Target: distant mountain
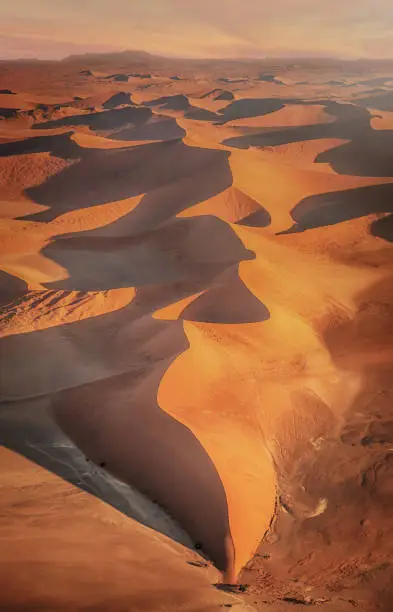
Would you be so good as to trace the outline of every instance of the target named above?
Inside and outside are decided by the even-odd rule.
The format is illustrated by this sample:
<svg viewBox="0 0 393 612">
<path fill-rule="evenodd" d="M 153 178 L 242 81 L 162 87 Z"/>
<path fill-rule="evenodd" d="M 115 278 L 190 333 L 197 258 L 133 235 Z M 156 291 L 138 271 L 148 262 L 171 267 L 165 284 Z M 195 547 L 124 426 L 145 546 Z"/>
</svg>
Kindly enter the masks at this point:
<svg viewBox="0 0 393 612">
<path fill-rule="evenodd" d="M 68 63 L 72 62 L 75 63 L 82 63 L 92 65 L 111 63 L 133 63 L 131 64 L 139 63 L 143 64 L 164 59 L 162 58 L 143 51 L 135 50 L 126 50 L 120 52 L 72 54 L 61 60 L 61 62 Z"/>
</svg>

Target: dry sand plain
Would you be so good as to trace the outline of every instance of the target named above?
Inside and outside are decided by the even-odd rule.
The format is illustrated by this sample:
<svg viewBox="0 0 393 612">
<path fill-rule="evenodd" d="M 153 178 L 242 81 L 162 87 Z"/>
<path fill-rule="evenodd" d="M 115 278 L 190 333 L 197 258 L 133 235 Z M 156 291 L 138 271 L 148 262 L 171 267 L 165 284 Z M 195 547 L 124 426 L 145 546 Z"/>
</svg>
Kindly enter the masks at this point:
<svg viewBox="0 0 393 612">
<path fill-rule="evenodd" d="M 74 57 L 62 62 L 0 63 L 0 280 L 1 284 L 0 531 L 0 611 L 210 611 L 222 609 L 287 611 L 298 605 L 320 606 L 325 611 L 392 611 L 393 391 L 393 64 L 313 61 L 285 62 L 183 62 L 129 53 L 108 56 Z M 229 593 L 213 585 L 218 582 L 248 584 L 246 591 Z"/>
</svg>

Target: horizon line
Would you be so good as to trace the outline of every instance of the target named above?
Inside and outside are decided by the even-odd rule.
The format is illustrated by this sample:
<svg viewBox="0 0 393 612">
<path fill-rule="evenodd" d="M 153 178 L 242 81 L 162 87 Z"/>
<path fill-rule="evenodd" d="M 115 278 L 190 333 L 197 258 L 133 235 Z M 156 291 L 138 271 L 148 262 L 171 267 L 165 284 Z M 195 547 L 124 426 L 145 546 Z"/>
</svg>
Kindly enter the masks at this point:
<svg viewBox="0 0 393 612">
<path fill-rule="evenodd" d="M 0 57 L 0 62 L 42 62 L 59 63 L 76 58 L 80 58 L 92 56 L 114 56 L 128 53 L 141 54 L 145 55 L 153 59 L 159 59 L 196 62 L 200 61 L 219 62 L 225 61 L 234 62 L 251 62 L 275 60 L 291 61 L 300 60 L 328 60 L 338 62 L 386 62 L 393 61 L 393 57 L 370 58 L 361 56 L 355 57 L 340 57 L 332 55 L 313 54 L 285 55 L 274 55 L 246 56 L 242 57 L 230 56 L 218 56 L 214 57 L 204 56 L 188 56 L 157 54 L 138 49 L 120 49 L 116 51 L 89 51 L 82 53 L 72 53 L 68 54 L 63 57 L 54 57 L 40 58 L 32 56 L 24 57 Z"/>
</svg>

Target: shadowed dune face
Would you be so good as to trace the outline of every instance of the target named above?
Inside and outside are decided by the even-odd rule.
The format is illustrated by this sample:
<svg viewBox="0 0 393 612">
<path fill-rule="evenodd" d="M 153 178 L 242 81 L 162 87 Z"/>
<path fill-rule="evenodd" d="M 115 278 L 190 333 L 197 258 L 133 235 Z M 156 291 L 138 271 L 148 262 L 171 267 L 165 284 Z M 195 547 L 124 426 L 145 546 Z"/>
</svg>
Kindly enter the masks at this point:
<svg viewBox="0 0 393 612">
<path fill-rule="evenodd" d="M 107 470 L 153 499 L 158 499 L 160 504 L 170 515 L 175 517 L 191 537 L 215 562 L 220 570 L 226 572 L 233 563 L 233 544 L 230 537 L 225 491 L 212 462 L 202 446 L 190 431 L 160 409 L 156 402 L 157 387 L 168 364 L 164 360 L 158 369 L 154 369 L 145 380 L 138 384 L 133 376 L 128 374 L 122 377 L 63 392 L 54 399 L 54 413 L 56 419 L 63 429 L 96 464 L 105 463 Z M 228 579 L 233 579 L 229 570 Z"/>
<path fill-rule="evenodd" d="M 29 365 L 25 389 L 29 396 L 52 394 L 56 419 L 66 434 L 98 465 L 102 463 L 116 477 L 160 502 L 224 573 L 229 582 L 235 579 L 235 556 L 229 523 L 225 490 L 211 460 L 190 430 L 160 410 L 156 403 L 158 385 L 171 360 L 188 347 L 180 322 L 152 321 L 147 313 L 166 305 L 164 285 L 173 284 L 168 287 L 168 301 L 204 291 L 203 299 L 197 299 L 195 308 L 188 306 L 179 318 L 231 324 L 268 319 L 268 310 L 244 285 L 235 271 L 221 274 L 234 263 L 254 257 L 225 223 L 211 216 L 174 220 L 161 229 L 133 237 L 113 238 L 94 237 L 95 231 L 87 232 L 84 238 L 69 238 L 55 242 L 43 252 L 53 261 L 58 261 L 68 272 L 70 278 L 54 285 L 61 290 L 94 291 L 118 287 L 141 286 L 134 301 L 126 308 L 116 313 L 69 325 L 3 339 L 2 348 L 11 358 L 2 376 L 8 379 L 9 400 L 17 391 L 12 372 L 23 354 L 34 355 L 34 374 Z M 60 347 L 50 369 L 42 373 L 42 364 L 47 347 Z M 83 345 L 87 350 L 87 368 L 80 368 L 75 356 Z M 127 355 L 129 343 L 141 347 L 130 360 Z M 88 364 L 92 353 L 106 356 L 98 362 Z M 202 244 L 206 233 L 215 239 L 209 244 Z M 215 299 L 226 300 L 226 304 L 216 308 Z M 144 434 L 145 429 L 152 432 L 151 443 Z M 109 434 L 108 423 L 113 425 L 113 440 Z M 146 409 L 154 405 L 155 417 Z M 105 498 L 114 503 L 109 491 Z M 186 488 L 192 484 L 192 490 L 189 495 Z M 120 269 L 124 265 L 124 280 Z"/>
<path fill-rule="evenodd" d="M 264 115 L 278 110 L 284 106 L 284 101 L 273 99 L 244 99 L 240 100 L 236 100 L 227 106 L 222 113 L 224 122 L 245 118 L 249 118 Z"/>
<path fill-rule="evenodd" d="M 166 96 L 144 102 L 144 105 L 153 108 L 159 108 L 160 112 L 164 113 L 167 111 L 183 114 L 187 118 L 202 121 L 215 121 L 220 120 L 220 115 L 214 112 L 205 109 L 192 106 L 189 101 L 187 96 L 183 95 L 175 95 L 171 96 Z"/>
<path fill-rule="evenodd" d="M 200 217 L 196 219 L 187 219 L 177 220 L 145 235 L 120 238 L 94 238 L 94 232 L 84 238 L 71 238 L 55 241 L 44 250 L 44 254 L 68 271 L 68 278 L 51 284 L 51 288 L 88 291 L 107 290 L 112 288 L 181 282 L 194 278 L 205 277 L 207 271 L 221 270 L 242 260 L 253 259 L 254 254 L 246 249 L 234 233 L 221 221 L 212 217 Z M 207 232 L 214 237 L 214 243 L 204 243 L 203 238 Z"/>
<path fill-rule="evenodd" d="M 180 318 L 191 321 L 196 321 L 210 323 L 236 324 L 260 322 L 269 319 L 269 312 L 264 304 L 261 303 L 246 286 L 239 277 L 237 270 L 229 271 L 218 285 L 211 288 L 208 292 L 204 293 L 187 306 L 180 314 Z"/>
<path fill-rule="evenodd" d="M 6 119 L 10 119 L 18 116 L 18 109 L 8 108 L 0 108 L 0 117 Z"/>
<path fill-rule="evenodd" d="M 166 96 L 155 99 L 145 103 L 145 105 L 153 107 L 162 107 L 162 109 L 173 110 L 188 110 L 191 106 L 186 95 L 181 95 Z"/>
<path fill-rule="evenodd" d="M 365 176 L 393 177 L 393 166 L 392 159 L 389 153 L 393 145 L 393 136 L 389 130 L 383 131 L 368 130 L 366 135 L 357 136 L 350 142 L 325 152 L 319 154 L 315 161 L 318 163 L 330 163 L 334 170 L 342 174 Z"/>
<path fill-rule="evenodd" d="M 357 103 L 366 106 L 374 108 L 378 110 L 387 111 L 392 111 L 393 107 L 392 92 L 382 91 L 377 89 L 374 94 L 358 98 L 356 100 Z"/>
<path fill-rule="evenodd" d="M 393 177 L 393 170 L 390 152 L 392 141 L 392 134 L 390 130 L 375 130 L 370 127 L 370 116 L 369 111 L 349 104 L 325 103 L 325 109 L 329 114 L 336 117 L 334 121 L 317 125 L 310 125 L 302 127 L 292 127 L 284 129 L 265 128 L 262 132 L 225 139 L 224 143 L 232 147 L 244 149 L 251 147 L 268 147 L 323 138 L 335 138 L 349 140 L 349 142 L 320 153 L 315 160 L 316 163 L 329 163 L 335 172 L 348 175 L 386 177 Z M 229 106 L 224 112 L 228 112 Z"/>
<path fill-rule="evenodd" d="M 12 302 L 26 293 L 27 289 L 27 284 L 21 280 L 12 275 L 8 274 L 2 270 L 0 270 L 0 304 L 2 305 L 7 304 Z"/>
<path fill-rule="evenodd" d="M 47 221 L 52 219 L 58 214 L 81 207 L 91 206 L 132 197 L 141 194 L 146 194 L 154 200 L 160 189 L 180 182 L 189 193 L 186 199 L 175 194 L 175 199 L 172 205 L 177 212 L 226 188 L 232 183 L 232 177 L 227 160 L 228 154 L 223 151 L 206 150 L 199 148 L 186 146 L 182 141 L 154 143 L 132 148 L 93 151 L 89 150 L 80 150 L 81 158 L 78 163 L 38 187 L 27 190 L 28 196 L 36 202 L 51 207 L 49 211 L 42 212 L 36 220 Z M 213 177 L 204 184 L 199 178 L 204 172 Z M 171 216 L 175 211 L 161 213 L 164 217 Z M 186 202 L 192 197 L 191 203 Z"/>
<path fill-rule="evenodd" d="M 36 129 L 50 129 L 71 126 L 79 126 L 84 125 L 93 130 L 97 130 L 106 131 L 118 128 L 128 124 L 138 124 L 143 123 L 148 120 L 151 115 L 151 111 L 146 108 L 133 107 L 115 108 L 111 108 L 105 111 L 89 113 L 82 115 L 74 115 L 51 121 L 36 124 L 31 128 Z"/>
<path fill-rule="evenodd" d="M 49 152 L 54 156 L 66 158 L 74 158 L 79 156 L 79 147 L 72 141 L 71 136 L 72 132 L 46 136 L 37 136 L 14 141 L 0 143 L 0 157 L 4 157 L 16 155 L 45 152 Z"/>
<path fill-rule="evenodd" d="M 336 224 L 352 219 L 377 213 L 388 213 L 393 211 L 393 185 L 387 184 L 360 188 L 313 196 L 306 198 L 290 212 L 296 224 L 286 232 L 299 232 L 323 226 Z"/>
<path fill-rule="evenodd" d="M 60 477 L 78 489 L 103 500 L 128 517 L 135 519 L 149 527 L 156 529 L 174 540 L 189 547 L 193 546 L 192 542 L 178 524 L 169 517 L 167 513 L 140 492 L 110 475 L 101 461 L 95 463 L 78 448 L 57 424 L 54 418 L 53 408 L 49 398 L 18 403 L 18 410 L 12 403 L 2 407 L 0 411 L 1 434 L 0 439 L 3 447 L 18 453 Z"/>
<path fill-rule="evenodd" d="M 0 65 L 1 82 L 17 95 L 2 94 L 1 106 L 27 115 L 0 122 L 0 242 L 1 256 L 0 369 L 0 437 L 10 469 L 0 477 L 3 516 L 11 516 L 11 528 L 0 526 L 14 563 L 10 585 L 0 596 L 0 605 L 19 604 L 18 584 L 39 609 L 72 608 L 69 583 L 78 584 L 79 609 L 108 609 L 114 588 L 132 610 L 217 611 L 219 606 L 242 606 L 239 599 L 220 600 L 211 584 L 220 580 L 200 551 L 222 572 L 224 581 L 252 584 L 248 601 L 255 609 L 280 611 L 290 604 L 324 605 L 327 611 L 391 612 L 391 497 L 392 241 L 391 118 L 387 109 L 378 120 L 378 105 L 387 104 L 392 80 L 384 68 L 374 74 L 369 66 L 321 62 L 186 63 L 143 56 L 136 64 L 121 53 L 116 61 L 82 59 L 46 66 Z M 184 567 L 197 576 L 209 571 L 209 587 L 201 600 L 175 582 L 186 575 Z M 112 571 L 98 556 L 102 537 L 108 545 Z M 50 551 L 44 529 L 60 549 Z M 176 587 L 176 594 L 162 588 L 160 580 Z M 74 541 L 64 543 L 62 534 L 73 534 Z M 15 452 L 35 462 L 31 468 Z M 77 571 L 86 582 L 83 588 L 75 577 Z M 125 561 L 133 594 L 123 572 Z M 136 533 L 143 543 L 134 551 Z M 121 585 L 113 569 L 120 567 Z"/>
<path fill-rule="evenodd" d="M 132 105 L 132 99 L 130 94 L 125 92 L 118 92 L 110 97 L 102 106 L 106 109 L 112 109 L 117 107 L 121 105 Z"/>
<path fill-rule="evenodd" d="M 390 242 L 393 242 L 393 215 L 388 215 L 383 218 L 373 222 L 371 226 L 371 233 L 375 236 L 382 238 Z"/>
<path fill-rule="evenodd" d="M 100 500 L 67 483 L 62 479 L 13 452 L 1 447 L 1 489 L 7 491 L 7 498 L 1 497 L 1 514 L 0 529 L 2 540 L 7 549 L 7 559 L 3 555 L 0 561 L 1 606 L 8 611 L 34 610 L 67 612 L 122 610 L 129 608 L 131 600 L 133 612 L 155 612 L 164 602 L 169 602 L 173 610 L 189 610 L 195 612 L 213 612 L 236 605 L 239 611 L 249 612 L 249 608 L 236 596 L 219 591 L 211 586 L 218 580 L 218 572 L 195 553 L 126 517 Z M 15 507 L 11 517 L 8 511 L 10 502 Z M 19 575 L 19 580 L 15 583 L 15 570 Z"/>
<path fill-rule="evenodd" d="M 217 88 L 206 93 L 201 96 L 201 99 L 210 98 L 217 101 L 230 101 L 234 100 L 234 94 L 230 91 L 223 90 L 218 88 Z"/>
<path fill-rule="evenodd" d="M 177 140 L 183 138 L 186 134 L 183 128 L 180 127 L 174 118 L 166 117 L 158 117 L 150 120 L 143 125 L 122 129 L 112 135 L 112 138 L 116 140 L 133 140 L 137 141 L 164 140 Z"/>
</svg>

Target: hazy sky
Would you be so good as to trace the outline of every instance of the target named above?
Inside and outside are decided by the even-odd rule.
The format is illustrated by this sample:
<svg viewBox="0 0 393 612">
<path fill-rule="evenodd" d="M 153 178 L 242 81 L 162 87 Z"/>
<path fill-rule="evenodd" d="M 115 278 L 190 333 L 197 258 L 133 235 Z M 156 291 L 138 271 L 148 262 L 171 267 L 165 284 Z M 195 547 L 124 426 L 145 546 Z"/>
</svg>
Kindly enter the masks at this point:
<svg viewBox="0 0 393 612">
<path fill-rule="evenodd" d="M 140 49 L 154 53 L 187 57 L 249 57 L 269 55 L 330 55 L 342 57 L 393 57 L 393 0 L 0 0 L 0 57 L 20 57 L 61 58 L 71 53 L 129 49 Z"/>
</svg>

